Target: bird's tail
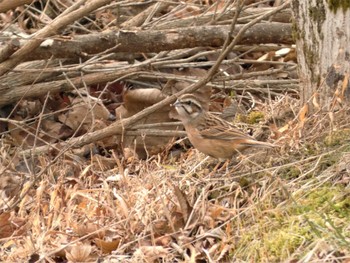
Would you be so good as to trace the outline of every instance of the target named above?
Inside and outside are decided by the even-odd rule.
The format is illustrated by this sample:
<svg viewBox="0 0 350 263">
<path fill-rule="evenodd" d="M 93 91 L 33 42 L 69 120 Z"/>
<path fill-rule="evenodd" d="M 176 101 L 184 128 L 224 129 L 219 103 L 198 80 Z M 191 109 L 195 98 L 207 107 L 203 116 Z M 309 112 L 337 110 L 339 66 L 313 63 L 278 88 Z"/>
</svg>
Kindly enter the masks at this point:
<svg viewBox="0 0 350 263">
<path fill-rule="evenodd" d="M 246 140 L 243 144 L 249 147 L 253 147 L 266 148 L 275 148 L 279 146 L 266 142 L 259 141 L 252 139 L 250 140 Z"/>
</svg>

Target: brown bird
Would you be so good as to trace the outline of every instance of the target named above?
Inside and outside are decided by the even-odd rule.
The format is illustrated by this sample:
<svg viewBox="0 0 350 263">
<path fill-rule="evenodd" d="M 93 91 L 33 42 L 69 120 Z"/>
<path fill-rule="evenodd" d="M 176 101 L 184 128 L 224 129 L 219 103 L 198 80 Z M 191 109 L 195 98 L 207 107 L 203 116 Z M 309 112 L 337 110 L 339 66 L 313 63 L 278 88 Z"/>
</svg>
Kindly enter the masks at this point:
<svg viewBox="0 0 350 263">
<path fill-rule="evenodd" d="M 185 94 L 180 96 L 174 104 L 176 110 L 179 116 L 178 117 L 182 122 L 192 145 L 200 151 L 212 157 L 219 159 L 231 159 L 236 154 L 249 147 L 257 147 L 272 148 L 277 146 L 266 142 L 259 141 L 237 129 L 234 125 L 204 110 L 201 104 L 193 94 Z"/>
</svg>

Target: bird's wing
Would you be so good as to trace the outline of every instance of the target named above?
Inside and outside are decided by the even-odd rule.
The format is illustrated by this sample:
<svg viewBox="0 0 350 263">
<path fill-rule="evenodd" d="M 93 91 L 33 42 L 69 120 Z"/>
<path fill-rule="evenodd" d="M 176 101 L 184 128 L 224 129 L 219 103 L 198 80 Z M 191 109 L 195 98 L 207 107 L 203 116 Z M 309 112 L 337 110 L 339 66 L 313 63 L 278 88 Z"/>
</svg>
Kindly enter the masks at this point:
<svg viewBox="0 0 350 263">
<path fill-rule="evenodd" d="M 229 140 L 227 141 L 234 140 L 251 139 L 255 140 L 252 137 L 246 134 L 239 130 L 231 124 L 227 122 L 226 121 L 212 116 L 212 117 L 207 119 L 206 124 L 199 128 L 199 132 L 200 134 L 203 138 L 212 139 Z"/>
</svg>

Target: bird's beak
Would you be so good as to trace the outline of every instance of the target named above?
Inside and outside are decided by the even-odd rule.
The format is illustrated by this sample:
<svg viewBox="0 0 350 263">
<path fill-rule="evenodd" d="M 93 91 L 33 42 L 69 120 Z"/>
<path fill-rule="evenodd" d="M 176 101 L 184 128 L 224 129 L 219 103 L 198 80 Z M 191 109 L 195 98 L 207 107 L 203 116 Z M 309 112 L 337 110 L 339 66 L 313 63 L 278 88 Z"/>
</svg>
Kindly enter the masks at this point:
<svg viewBox="0 0 350 263">
<path fill-rule="evenodd" d="M 180 104 L 181 104 L 179 100 L 175 100 L 177 101 L 173 104 L 170 105 L 176 107 L 180 106 Z"/>
</svg>

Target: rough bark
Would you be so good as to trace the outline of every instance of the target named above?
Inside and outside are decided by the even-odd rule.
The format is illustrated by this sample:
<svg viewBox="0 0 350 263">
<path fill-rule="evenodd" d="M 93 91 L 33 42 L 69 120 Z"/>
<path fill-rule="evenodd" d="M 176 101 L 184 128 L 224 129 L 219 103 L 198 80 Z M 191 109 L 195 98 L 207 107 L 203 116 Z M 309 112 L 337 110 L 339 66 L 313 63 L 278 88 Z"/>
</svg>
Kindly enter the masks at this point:
<svg viewBox="0 0 350 263">
<path fill-rule="evenodd" d="M 338 6 L 332 5 L 330 1 L 322 0 L 312 0 L 310 1 L 292 1 L 292 6 L 295 19 L 296 29 L 296 40 L 299 68 L 299 73 L 302 83 L 301 100 L 303 104 L 308 103 L 311 108 L 318 107 L 328 110 L 332 107 L 334 99 L 341 101 L 349 101 L 349 91 L 350 89 L 348 80 L 350 71 L 350 47 L 349 43 L 350 35 L 350 9 L 346 8 L 345 1 L 342 8 L 340 0 Z"/>
<path fill-rule="evenodd" d="M 222 46 L 230 29 L 230 26 L 198 26 L 193 27 L 165 30 L 131 31 L 121 30 L 77 36 L 71 39 L 57 38 L 50 42 L 45 42 L 39 47 L 24 57 L 24 61 L 36 60 L 53 58 L 76 58 L 87 57 L 108 50 L 108 53 L 123 52 L 141 52 L 145 53 L 206 46 L 214 47 L 218 47 Z M 281 44 L 292 44 L 291 24 L 281 23 L 261 23 L 250 28 L 245 34 L 239 44 L 249 45 L 250 44 L 264 44 L 268 43 Z M 234 32 L 234 36 L 241 29 L 243 25 L 238 25 Z"/>
<path fill-rule="evenodd" d="M 0 3 L 0 13 L 4 13 L 19 6 L 26 4 L 29 4 L 33 2 L 35 0 L 15 0 L 17 1 L 9 0 L 5 0 Z"/>
</svg>

